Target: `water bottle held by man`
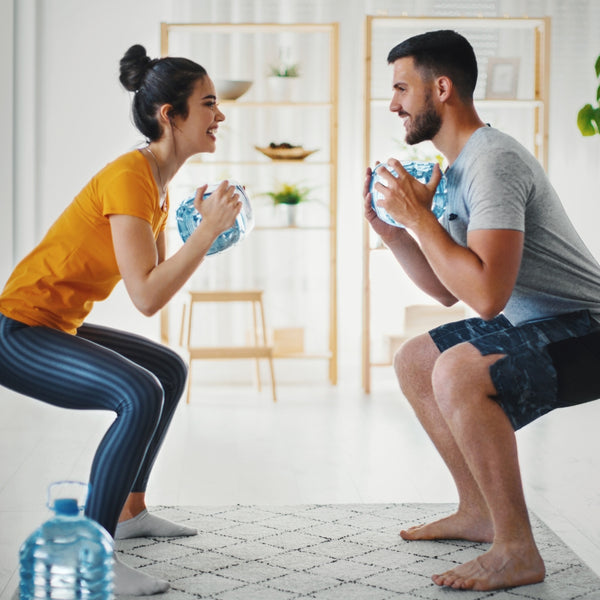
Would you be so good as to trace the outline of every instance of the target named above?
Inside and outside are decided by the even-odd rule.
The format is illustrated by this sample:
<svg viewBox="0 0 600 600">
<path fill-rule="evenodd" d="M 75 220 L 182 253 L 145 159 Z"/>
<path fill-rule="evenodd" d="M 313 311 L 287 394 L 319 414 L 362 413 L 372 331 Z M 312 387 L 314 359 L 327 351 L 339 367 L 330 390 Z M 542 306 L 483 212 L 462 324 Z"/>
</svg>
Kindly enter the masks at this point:
<svg viewBox="0 0 600 600">
<path fill-rule="evenodd" d="M 375 183 L 380 183 L 385 184 L 380 175 L 381 169 L 387 169 L 395 178 L 399 175 L 392 167 L 385 163 L 380 163 L 373 170 L 370 185 L 370 190 L 372 201 L 372 206 L 380 219 L 389 224 L 401 228 L 405 226 L 399 223 L 380 206 L 377 205 L 377 201 L 383 198 L 383 195 L 375 189 Z M 415 161 L 401 161 L 402 165 L 407 172 L 422 183 L 427 183 L 430 179 L 432 175 L 435 163 L 431 162 Z M 447 187 L 445 175 L 443 175 L 436 189 L 433 200 L 432 211 L 438 219 L 442 216 L 445 210 L 447 202 Z"/>
</svg>

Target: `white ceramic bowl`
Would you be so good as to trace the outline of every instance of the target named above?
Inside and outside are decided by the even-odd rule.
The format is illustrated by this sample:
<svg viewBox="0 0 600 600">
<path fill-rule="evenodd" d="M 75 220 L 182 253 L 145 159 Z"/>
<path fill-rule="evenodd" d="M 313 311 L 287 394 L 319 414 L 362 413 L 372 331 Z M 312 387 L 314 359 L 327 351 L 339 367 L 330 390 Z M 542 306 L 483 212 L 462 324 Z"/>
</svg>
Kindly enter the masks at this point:
<svg viewBox="0 0 600 600">
<path fill-rule="evenodd" d="M 235 80 L 216 80 L 215 85 L 218 97 L 222 100 L 235 100 L 242 96 L 252 85 L 253 81 Z"/>
</svg>

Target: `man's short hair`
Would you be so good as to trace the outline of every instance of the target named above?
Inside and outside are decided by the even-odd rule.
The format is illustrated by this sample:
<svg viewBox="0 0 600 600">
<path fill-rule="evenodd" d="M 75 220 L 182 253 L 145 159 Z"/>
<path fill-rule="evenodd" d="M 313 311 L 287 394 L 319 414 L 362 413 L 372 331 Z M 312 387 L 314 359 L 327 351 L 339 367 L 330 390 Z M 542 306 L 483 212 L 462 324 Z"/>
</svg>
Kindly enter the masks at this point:
<svg viewBox="0 0 600 600">
<path fill-rule="evenodd" d="M 470 43 L 460 34 L 451 30 L 438 30 L 417 35 L 405 40 L 393 48 L 388 55 L 388 63 L 391 64 L 401 58 L 412 57 L 416 68 L 424 79 L 433 77 L 446 76 L 451 79 L 460 96 L 464 100 L 472 99 L 478 75 L 477 63 L 474 51 Z"/>
</svg>

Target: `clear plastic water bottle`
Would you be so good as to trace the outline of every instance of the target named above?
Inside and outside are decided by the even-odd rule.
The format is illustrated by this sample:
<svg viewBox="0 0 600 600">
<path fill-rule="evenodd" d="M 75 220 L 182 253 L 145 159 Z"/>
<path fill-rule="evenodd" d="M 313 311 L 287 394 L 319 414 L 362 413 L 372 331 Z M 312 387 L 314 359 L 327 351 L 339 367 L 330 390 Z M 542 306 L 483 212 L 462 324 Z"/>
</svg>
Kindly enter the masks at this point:
<svg viewBox="0 0 600 600">
<path fill-rule="evenodd" d="M 246 191 L 242 185 L 230 179 L 229 184 L 235 187 L 236 193 L 243 204 L 233 226 L 219 235 L 208 250 L 207 255 L 211 255 L 227 249 L 243 240 L 250 232 L 254 226 L 254 222 L 250 200 Z M 194 196 L 181 203 L 176 212 L 176 217 L 178 228 L 181 238 L 185 242 L 201 221 L 202 217 L 194 207 Z M 203 196 L 204 201 L 218 187 L 218 183 L 209 186 Z"/>
<path fill-rule="evenodd" d="M 402 228 L 405 226 L 399 223 L 381 207 L 377 205 L 377 201 L 383 198 L 383 195 L 374 188 L 376 182 L 385 184 L 380 175 L 381 168 L 386 168 L 395 177 L 399 176 L 396 170 L 384 163 L 380 163 L 373 170 L 370 183 L 370 191 L 372 199 L 372 205 L 379 218 L 385 222 L 391 225 Z M 402 165 L 408 173 L 423 183 L 427 183 L 430 179 L 432 175 L 435 163 L 418 161 L 401 161 Z M 443 175 L 436 189 L 433 200 L 432 207 L 432 211 L 438 219 L 442 216 L 446 208 L 447 200 L 447 183 L 445 175 Z"/>
<path fill-rule="evenodd" d="M 87 485 L 77 482 L 59 482 L 49 487 L 48 507 L 55 512 L 55 516 L 43 524 L 29 536 L 20 548 L 20 600 L 110 600 L 114 598 L 113 587 L 113 540 L 103 527 L 81 513 L 87 494 Z"/>
</svg>

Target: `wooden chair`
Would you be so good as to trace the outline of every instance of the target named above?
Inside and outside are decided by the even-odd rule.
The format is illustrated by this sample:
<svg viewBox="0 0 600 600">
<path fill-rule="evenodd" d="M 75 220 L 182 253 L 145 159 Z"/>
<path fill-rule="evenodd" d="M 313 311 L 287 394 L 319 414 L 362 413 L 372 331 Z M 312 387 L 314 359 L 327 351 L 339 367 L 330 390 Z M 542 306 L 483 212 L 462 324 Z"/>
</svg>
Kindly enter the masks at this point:
<svg viewBox="0 0 600 600">
<path fill-rule="evenodd" d="M 192 361 L 202 359 L 224 360 L 229 359 L 256 359 L 256 371 L 258 390 L 262 390 L 260 372 L 260 359 L 268 359 L 271 379 L 273 401 L 277 402 L 273 357 L 273 346 L 267 344 L 267 339 L 262 290 L 242 290 L 238 291 L 223 290 L 219 291 L 189 291 L 189 302 L 183 312 L 180 335 L 180 344 L 187 349 L 189 356 L 189 375 L 188 379 L 187 404 L 190 400 Z M 191 336 L 194 306 L 199 303 L 232 303 L 234 302 L 246 302 L 252 304 L 253 327 L 253 344 L 241 346 L 191 346 Z M 184 331 L 187 327 L 187 332 L 184 345 Z"/>
<path fill-rule="evenodd" d="M 404 342 L 416 336 L 426 332 L 440 325 L 453 321 L 461 320 L 466 318 L 466 307 L 461 304 L 450 307 L 446 307 L 439 305 L 410 305 L 405 307 L 404 320 L 404 329 L 401 334 L 389 336 L 389 352 L 390 362 L 393 362 L 393 357 L 395 352 L 400 346 Z"/>
</svg>

